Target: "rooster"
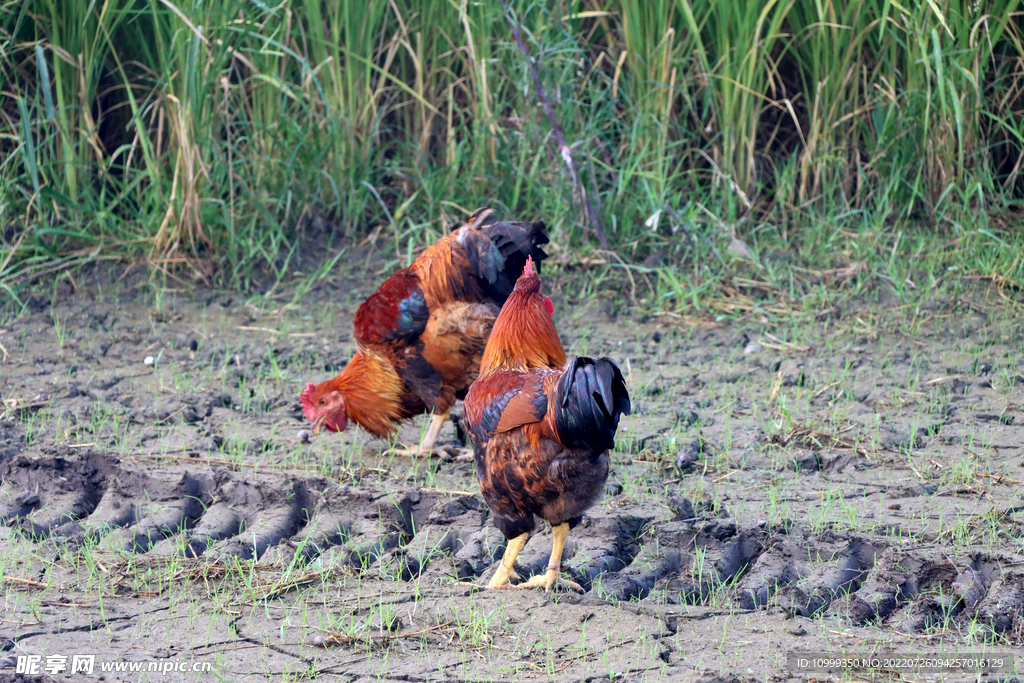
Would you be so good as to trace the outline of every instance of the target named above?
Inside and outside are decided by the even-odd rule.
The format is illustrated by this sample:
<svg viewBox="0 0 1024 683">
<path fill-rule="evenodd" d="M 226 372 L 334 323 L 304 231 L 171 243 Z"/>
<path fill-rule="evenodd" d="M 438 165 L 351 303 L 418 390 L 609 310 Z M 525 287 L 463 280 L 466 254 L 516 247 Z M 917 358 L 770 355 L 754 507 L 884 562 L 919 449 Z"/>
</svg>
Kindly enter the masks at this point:
<svg viewBox="0 0 1024 683">
<path fill-rule="evenodd" d="M 471 387 L 464 403 L 464 417 L 474 449 L 474 458 L 479 485 L 497 526 L 508 541 L 502 561 L 487 587 L 497 589 L 544 587 L 547 592 L 558 582 L 562 552 L 570 530 L 581 521 L 583 513 L 599 499 L 609 472 L 609 457 L 620 416 L 630 414 L 630 400 L 621 371 L 613 359 L 578 357 L 567 360 L 552 320 L 553 307 L 549 298 L 541 293 L 541 282 L 529 261 L 495 323 L 482 360 L 479 377 Z M 534 527 L 537 515 L 552 525 L 553 545 L 547 572 L 518 585 L 511 584 L 514 563 Z M 582 592 L 581 586 L 571 581 L 564 581 L 570 588 Z"/>
<path fill-rule="evenodd" d="M 305 417 L 313 423 L 314 434 L 325 428 L 332 431 L 344 431 L 350 420 L 381 439 L 394 435 L 401 421 L 426 412 L 433 412 L 432 421 L 418 448 L 396 452 L 412 455 L 429 455 L 455 401 L 463 398 L 478 374 L 482 354 L 499 310 L 511 292 L 528 258 L 539 261 L 547 257 L 540 245 L 549 242 L 543 222 L 506 222 L 497 220 L 491 208 L 481 208 L 472 214 L 466 224 L 432 244 L 407 268 L 392 275 L 357 309 L 353 324 L 356 352 L 346 367 L 335 377 L 316 385 L 308 382 L 300 397 Z"/>
</svg>

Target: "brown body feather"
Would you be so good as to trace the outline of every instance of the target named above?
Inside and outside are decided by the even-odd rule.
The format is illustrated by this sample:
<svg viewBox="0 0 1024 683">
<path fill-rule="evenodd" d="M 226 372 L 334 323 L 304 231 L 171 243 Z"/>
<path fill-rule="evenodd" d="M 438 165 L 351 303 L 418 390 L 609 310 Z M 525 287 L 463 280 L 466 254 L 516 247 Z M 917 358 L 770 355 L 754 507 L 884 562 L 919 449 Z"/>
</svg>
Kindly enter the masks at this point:
<svg viewBox="0 0 1024 683">
<path fill-rule="evenodd" d="M 558 385 L 565 372 L 564 368 L 500 371 L 477 381 L 467 397 L 465 417 L 473 435 L 478 484 L 499 528 L 508 539 L 533 530 L 537 516 L 555 526 L 566 521 L 575 526 L 583 512 L 598 500 L 609 472 L 608 452 L 593 453 L 566 447 L 561 442 L 557 427 Z"/>
<path fill-rule="evenodd" d="M 465 399 L 465 418 L 473 442 L 478 481 L 500 531 L 510 539 L 533 530 L 537 516 L 556 526 L 567 522 L 571 528 L 600 496 L 609 471 L 608 432 L 614 434 L 620 414 L 629 412 L 628 396 L 617 366 L 608 359 L 573 359 L 568 363 L 550 315 L 550 305 L 540 292 L 540 280 L 527 268 L 495 323 L 484 356 L 480 376 Z"/>
</svg>

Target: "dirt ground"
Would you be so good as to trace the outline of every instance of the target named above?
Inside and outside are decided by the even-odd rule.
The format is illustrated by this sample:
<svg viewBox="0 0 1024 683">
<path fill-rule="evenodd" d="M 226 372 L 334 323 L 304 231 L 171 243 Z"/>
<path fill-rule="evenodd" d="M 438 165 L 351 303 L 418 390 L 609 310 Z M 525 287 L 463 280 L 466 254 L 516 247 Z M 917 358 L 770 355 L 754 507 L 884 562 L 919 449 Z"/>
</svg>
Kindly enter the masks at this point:
<svg viewBox="0 0 1024 683">
<path fill-rule="evenodd" d="M 301 439 L 300 387 L 329 377 L 349 359 L 351 314 L 381 275 L 371 270 L 303 294 L 248 298 L 236 292 L 158 290 L 113 271 L 33 295 L 24 314 L 0 326 L 0 474 L 1 680 L 393 680 L 414 681 L 899 680 L 898 671 L 800 671 L 787 657 L 793 651 L 825 656 L 996 653 L 1024 667 L 1024 583 L 1020 488 L 1024 475 L 1024 321 L 979 290 L 971 301 L 939 299 L 902 307 L 880 293 L 875 301 L 848 302 L 830 316 L 693 327 L 639 314 L 615 298 L 576 300 L 572 283 L 549 278 L 559 328 L 569 353 L 613 356 L 625 371 L 636 412 L 622 423 L 605 496 L 570 537 L 564 568 L 586 593 L 487 592 L 459 582 L 485 581 L 504 547 L 477 489 L 472 464 L 391 456 L 387 444 L 356 430 Z M 98 661 L 210 663 L 210 673 L 98 673 L 72 676 L 16 673 L 18 655 L 95 654 Z M 518 566 L 523 579 L 544 569 L 550 547 L 549 528 L 530 540 Z M 978 675 L 948 671 L 908 680 L 979 680 Z M 408 423 L 400 440 L 415 444 L 427 419 Z M 458 430 L 449 424 L 441 436 L 457 446 Z"/>
</svg>

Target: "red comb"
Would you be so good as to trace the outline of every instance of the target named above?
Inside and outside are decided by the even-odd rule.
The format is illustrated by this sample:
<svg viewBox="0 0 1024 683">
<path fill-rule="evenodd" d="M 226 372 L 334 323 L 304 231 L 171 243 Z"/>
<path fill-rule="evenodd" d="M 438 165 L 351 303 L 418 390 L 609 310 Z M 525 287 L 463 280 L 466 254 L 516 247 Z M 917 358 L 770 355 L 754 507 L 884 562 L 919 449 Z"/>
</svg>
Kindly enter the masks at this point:
<svg viewBox="0 0 1024 683">
<path fill-rule="evenodd" d="M 316 411 L 313 404 L 313 393 L 315 389 L 315 385 L 312 383 L 307 383 L 304 391 L 300 395 L 300 401 L 305 415 L 308 420 L 312 421 L 316 419 Z"/>
<path fill-rule="evenodd" d="M 527 257 L 526 263 L 524 268 L 523 275 L 529 277 L 537 277 L 533 267 L 532 255 Z"/>
</svg>

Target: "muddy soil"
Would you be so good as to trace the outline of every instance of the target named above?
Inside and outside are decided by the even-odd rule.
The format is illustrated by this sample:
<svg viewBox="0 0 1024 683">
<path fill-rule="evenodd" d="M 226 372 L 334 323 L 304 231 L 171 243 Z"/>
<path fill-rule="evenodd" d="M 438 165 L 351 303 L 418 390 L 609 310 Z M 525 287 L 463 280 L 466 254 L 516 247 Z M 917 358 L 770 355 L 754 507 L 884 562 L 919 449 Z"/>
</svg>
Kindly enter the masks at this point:
<svg viewBox="0 0 1024 683">
<path fill-rule="evenodd" d="M 356 430 L 303 439 L 299 389 L 335 373 L 349 358 L 351 314 L 380 274 L 370 271 L 316 287 L 302 298 L 156 289 L 109 273 L 31 297 L 24 313 L 0 326 L 0 413 L 0 569 L 4 594 L 0 647 L 0 680 L 97 680 L 99 675 L 22 675 L 15 670 L 18 655 L 96 654 L 97 661 L 211 663 L 209 678 L 234 681 L 326 678 L 346 680 L 857 680 L 870 676 L 862 671 L 805 672 L 792 667 L 787 653 L 1009 653 L 1024 668 L 1024 565 L 1021 488 L 1024 478 L 1024 324 L 1008 310 L 939 299 L 908 309 L 886 300 L 847 303 L 843 315 L 780 322 L 750 321 L 715 327 L 687 327 L 635 314 L 615 299 L 576 301 L 568 283 L 549 277 L 560 332 L 570 353 L 610 355 L 622 363 L 637 410 L 622 423 L 605 496 L 569 538 L 564 568 L 586 593 L 487 592 L 468 584 L 485 582 L 505 547 L 480 497 L 471 464 L 393 456 L 387 444 Z M 551 542 L 548 528 L 529 542 L 517 569 L 523 579 L 544 570 Z M 195 680 L 197 673 L 107 673 L 102 680 Z M 399 440 L 415 444 L 426 418 L 408 423 Z M 456 447 L 462 435 L 456 420 L 441 436 Z M 976 675 L 944 673 L 942 680 L 977 680 Z"/>
</svg>

